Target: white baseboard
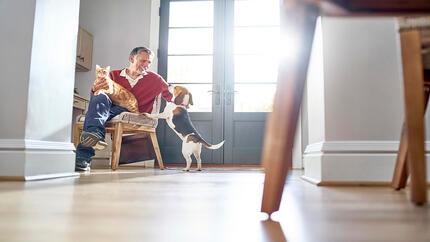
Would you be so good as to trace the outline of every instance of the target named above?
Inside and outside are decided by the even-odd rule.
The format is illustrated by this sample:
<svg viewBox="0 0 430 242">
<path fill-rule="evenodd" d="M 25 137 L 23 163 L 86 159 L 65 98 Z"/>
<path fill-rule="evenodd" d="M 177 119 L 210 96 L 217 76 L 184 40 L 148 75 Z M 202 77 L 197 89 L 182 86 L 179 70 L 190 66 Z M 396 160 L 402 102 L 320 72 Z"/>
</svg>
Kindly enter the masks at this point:
<svg viewBox="0 0 430 242">
<path fill-rule="evenodd" d="M 74 147 L 71 142 L 57 142 L 32 140 L 2 139 L 0 142 L 0 177 L 5 180 L 9 177 L 14 180 L 18 179 L 27 180 L 42 179 L 69 176 L 76 176 L 79 174 L 75 172 L 75 158 Z"/>
<path fill-rule="evenodd" d="M 131 166 L 139 166 L 147 168 L 154 168 L 154 165 L 155 161 L 153 158 L 152 160 L 148 160 L 135 162 L 127 164 L 123 164 L 120 166 L 126 166 L 124 167 Z"/>
<path fill-rule="evenodd" d="M 108 169 L 111 167 L 110 164 L 110 160 L 107 158 L 93 158 L 91 164 L 91 168 L 94 169 Z M 139 161 L 127 164 L 120 164 L 120 167 L 139 167 L 150 168 L 154 168 L 154 164 L 155 160 L 153 159 L 151 160 Z"/>
<path fill-rule="evenodd" d="M 306 148 L 303 158 L 304 164 L 304 171 L 303 178 L 315 184 L 339 184 L 343 183 L 358 184 L 387 184 L 392 180 L 397 154 L 398 142 L 384 142 L 386 141 L 377 142 L 373 141 L 369 142 L 355 142 L 348 141 L 346 142 L 323 142 L 311 145 Z M 430 173 L 429 161 L 430 155 L 427 153 L 427 174 Z M 428 175 L 428 182 L 430 180 Z"/>
</svg>

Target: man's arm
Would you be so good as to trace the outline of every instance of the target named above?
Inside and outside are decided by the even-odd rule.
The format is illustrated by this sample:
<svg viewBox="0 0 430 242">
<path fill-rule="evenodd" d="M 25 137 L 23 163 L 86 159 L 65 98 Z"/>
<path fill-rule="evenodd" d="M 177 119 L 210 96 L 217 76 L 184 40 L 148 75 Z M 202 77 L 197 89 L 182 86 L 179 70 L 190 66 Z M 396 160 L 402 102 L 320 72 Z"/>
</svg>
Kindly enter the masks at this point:
<svg viewBox="0 0 430 242">
<path fill-rule="evenodd" d="M 97 91 L 101 89 L 109 89 L 109 86 L 107 81 L 106 78 L 102 77 L 104 78 L 100 78 L 95 80 L 91 89 L 90 94 L 92 95 Z"/>
<path fill-rule="evenodd" d="M 162 92 L 162 95 L 164 99 L 168 102 L 172 102 L 173 95 L 168 89 L 168 88 Z"/>
</svg>

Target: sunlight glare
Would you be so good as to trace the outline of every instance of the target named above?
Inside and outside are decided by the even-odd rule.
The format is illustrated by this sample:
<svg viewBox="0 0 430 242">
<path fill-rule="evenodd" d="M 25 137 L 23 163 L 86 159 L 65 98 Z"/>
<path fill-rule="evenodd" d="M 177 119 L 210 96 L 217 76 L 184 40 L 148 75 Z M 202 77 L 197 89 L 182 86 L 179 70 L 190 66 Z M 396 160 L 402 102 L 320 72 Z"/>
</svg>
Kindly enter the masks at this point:
<svg viewBox="0 0 430 242">
<path fill-rule="evenodd" d="M 291 32 L 287 34 L 282 34 L 280 38 L 280 42 L 278 46 L 279 60 L 281 61 L 285 61 L 290 62 L 296 60 L 299 54 L 300 50 L 300 44 L 297 35 L 293 32 Z"/>
</svg>

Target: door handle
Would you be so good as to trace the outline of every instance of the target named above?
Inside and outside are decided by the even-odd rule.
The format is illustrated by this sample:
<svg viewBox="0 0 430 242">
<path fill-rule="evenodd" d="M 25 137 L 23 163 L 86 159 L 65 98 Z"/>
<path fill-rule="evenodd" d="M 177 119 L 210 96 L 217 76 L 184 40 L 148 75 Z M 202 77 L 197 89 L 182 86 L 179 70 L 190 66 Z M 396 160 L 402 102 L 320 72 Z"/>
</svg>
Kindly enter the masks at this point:
<svg viewBox="0 0 430 242">
<path fill-rule="evenodd" d="M 217 86 L 215 90 L 209 90 L 208 92 L 213 94 L 214 96 L 215 94 L 215 103 L 216 105 L 220 105 L 220 92 L 218 86 Z"/>
<path fill-rule="evenodd" d="M 234 94 L 238 92 L 239 91 L 234 90 L 230 90 L 230 89 L 228 90 L 224 90 L 225 99 L 226 101 L 226 105 L 231 105 L 232 103 L 232 101 Z"/>
</svg>

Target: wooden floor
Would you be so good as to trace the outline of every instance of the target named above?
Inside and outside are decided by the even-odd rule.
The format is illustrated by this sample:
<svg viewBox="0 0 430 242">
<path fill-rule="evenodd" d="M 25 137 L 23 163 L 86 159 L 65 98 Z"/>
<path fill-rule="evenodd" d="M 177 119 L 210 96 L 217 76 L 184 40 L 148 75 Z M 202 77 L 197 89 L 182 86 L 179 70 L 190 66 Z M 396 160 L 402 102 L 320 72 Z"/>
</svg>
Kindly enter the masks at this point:
<svg viewBox="0 0 430 242">
<path fill-rule="evenodd" d="M 9 242 L 18 241 L 104 241 L 196 242 L 211 241 L 217 242 L 290 241 L 318 242 L 351 241 L 430 241 L 430 206 L 415 207 L 408 201 L 407 190 L 398 192 L 388 187 L 318 187 L 301 179 L 299 170 L 289 176 L 280 210 L 272 216 L 273 220 L 268 220 L 265 214 L 260 213 L 264 174 L 260 168 L 207 168 L 201 172 L 193 171 L 186 173 L 177 168 L 172 168 L 162 171 L 151 168 L 139 168 L 127 167 L 113 172 L 106 169 L 94 169 L 89 173 L 81 173 L 80 178 L 67 178 L 26 182 L 0 182 L 0 240 Z"/>
</svg>

